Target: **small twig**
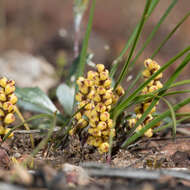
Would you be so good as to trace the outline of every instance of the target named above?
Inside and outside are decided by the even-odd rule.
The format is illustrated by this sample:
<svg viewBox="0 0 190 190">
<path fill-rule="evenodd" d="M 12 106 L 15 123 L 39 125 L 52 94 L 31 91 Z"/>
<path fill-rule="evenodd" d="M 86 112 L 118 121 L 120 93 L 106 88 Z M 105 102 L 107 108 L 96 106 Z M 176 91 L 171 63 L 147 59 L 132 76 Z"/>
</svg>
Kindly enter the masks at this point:
<svg viewBox="0 0 190 190">
<path fill-rule="evenodd" d="M 182 134 L 190 136 L 190 130 L 183 128 L 177 128 L 176 131 Z"/>
<path fill-rule="evenodd" d="M 177 128 L 190 128 L 190 123 L 185 123 L 187 124 L 179 124 L 178 123 Z"/>
<path fill-rule="evenodd" d="M 112 168 L 104 167 L 102 168 L 91 168 L 93 169 L 88 168 L 87 170 L 88 174 L 92 177 L 101 177 L 120 178 L 124 178 L 143 179 L 151 179 L 151 180 L 155 179 L 159 179 L 164 176 L 169 176 L 182 179 L 189 180 L 190 180 L 190 171 L 188 170 L 184 172 L 184 171 L 167 170 L 161 169 L 163 170 L 158 170 L 154 171 L 145 169 L 134 169 L 130 168 L 126 169 L 120 168 Z"/>
<path fill-rule="evenodd" d="M 15 130 L 14 133 L 17 134 L 31 134 L 42 133 L 40 134 L 46 133 L 50 130 L 48 129 L 36 129 L 34 130 L 29 130 L 31 131 L 25 130 Z M 56 132 L 60 130 L 60 127 L 55 127 L 53 131 L 54 132 Z"/>
</svg>

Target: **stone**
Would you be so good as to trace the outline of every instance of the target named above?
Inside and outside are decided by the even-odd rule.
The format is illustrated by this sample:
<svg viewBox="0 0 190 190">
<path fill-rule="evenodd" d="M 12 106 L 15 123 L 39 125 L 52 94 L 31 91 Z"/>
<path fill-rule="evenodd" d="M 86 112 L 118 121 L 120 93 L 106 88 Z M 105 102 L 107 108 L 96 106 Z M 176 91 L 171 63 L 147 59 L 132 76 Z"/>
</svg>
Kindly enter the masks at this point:
<svg viewBox="0 0 190 190">
<path fill-rule="evenodd" d="M 45 92 L 56 84 L 55 72 L 53 66 L 48 63 L 44 58 L 36 57 L 30 54 L 24 52 L 20 52 L 15 50 L 10 50 L 0 55 L 0 76 L 6 76 L 7 78 L 15 80 L 18 87 L 38 87 L 44 91 Z"/>
</svg>

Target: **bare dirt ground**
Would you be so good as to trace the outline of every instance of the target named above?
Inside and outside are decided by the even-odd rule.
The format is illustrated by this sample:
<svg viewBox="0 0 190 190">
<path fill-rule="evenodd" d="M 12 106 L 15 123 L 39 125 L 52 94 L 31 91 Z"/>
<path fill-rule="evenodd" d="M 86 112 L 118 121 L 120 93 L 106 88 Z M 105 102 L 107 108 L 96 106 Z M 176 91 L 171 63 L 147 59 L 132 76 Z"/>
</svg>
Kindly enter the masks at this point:
<svg viewBox="0 0 190 190">
<path fill-rule="evenodd" d="M 190 172 L 189 174 L 190 164 L 190 149 L 189 145 L 190 139 L 186 136 L 178 134 L 175 140 L 169 136 L 172 136 L 169 134 L 161 134 L 161 136 L 156 136 L 151 139 L 143 138 L 127 150 L 118 149 L 120 150 L 113 152 L 110 164 L 109 166 L 108 164 L 106 155 L 100 155 L 94 148 L 82 145 L 78 139 L 69 139 L 67 144 L 56 149 L 54 149 L 54 144 L 51 142 L 35 156 L 33 164 L 34 164 L 33 168 L 28 168 L 28 171 L 32 171 L 32 173 L 33 179 L 29 182 L 17 179 L 12 181 L 17 186 L 20 188 L 37 190 L 44 189 L 68 189 L 72 188 L 77 189 L 114 189 L 135 189 L 149 190 L 160 189 L 189 189 Z M 14 171 L 18 174 L 18 170 L 14 170 L 11 166 L 13 162 L 12 157 L 16 158 L 19 163 L 24 162 L 32 152 L 29 135 L 19 133 L 15 135 L 14 140 L 2 144 L 0 151 L 1 162 L 0 163 L 0 183 L 5 182 L 9 184 L 11 181 L 4 176 L 7 171 L 7 175 L 15 175 Z M 90 178 L 90 179 L 84 186 L 83 182 L 88 178 L 82 171 L 79 176 L 83 176 L 82 182 L 80 182 L 75 170 L 71 175 L 62 169 L 65 163 L 67 163 L 84 168 Z M 43 137 L 39 135 L 35 135 L 35 143 L 38 144 Z M 23 171 L 21 175 L 23 178 L 26 174 Z"/>
</svg>

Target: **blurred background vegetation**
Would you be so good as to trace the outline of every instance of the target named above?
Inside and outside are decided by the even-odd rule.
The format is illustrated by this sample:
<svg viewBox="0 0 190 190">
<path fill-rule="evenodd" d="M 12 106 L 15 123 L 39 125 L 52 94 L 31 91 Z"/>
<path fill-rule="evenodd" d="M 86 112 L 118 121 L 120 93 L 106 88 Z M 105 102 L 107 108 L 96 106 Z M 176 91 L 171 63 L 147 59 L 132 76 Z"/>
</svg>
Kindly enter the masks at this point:
<svg viewBox="0 0 190 190">
<path fill-rule="evenodd" d="M 55 70 L 59 71 L 58 75 L 64 74 L 66 69 L 69 68 L 74 59 L 73 46 L 74 42 L 73 15 L 73 0 L 34 0 L 30 1 L 22 0 L 0 0 L 0 56 L 11 50 L 16 50 L 22 53 L 28 53 L 34 56 L 39 56 L 44 58 Z M 96 6 L 93 24 L 93 31 L 90 38 L 89 51 L 95 54 L 93 60 L 96 63 L 102 63 L 110 67 L 112 62 L 119 54 L 140 18 L 142 14 L 145 1 L 135 0 L 111 0 L 107 1 L 97 1 Z M 143 66 L 142 62 L 151 55 L 160 43 L 165 37 L 174 27 L 190 8 L 190 0 L 180 0 L 163 23 L 155 36 L 138 60 L 135 65 L 135 70 L 130 73 L 135 76 Z M 161 50 L 155 58 L 158 63 L 162 65 L 181 50 L 190 44 L 190 19 L 188 19 Z M 141 48 L 143 43 L 154 27 L 171 2 L 171 0 L 160 1 L 160 2 L 151 16 L 146 23 L 136 49 L 136 53 Z M 89 10 L 87 10 L 82 21 L 80 38 L 81 40 L 84 33 L 87 22 Z M 185 72 L 181 77 L 182 80 L 189 76 L 190 67 L 188 66 Z M 175 69 L 176 65 L 173 65 L 167 72 L 169 73 Z M 60 72 L 60 64 L 63 64 L 65 69 Z M 168 76 L 166 72 L 165 76 Z"/>
</svg>

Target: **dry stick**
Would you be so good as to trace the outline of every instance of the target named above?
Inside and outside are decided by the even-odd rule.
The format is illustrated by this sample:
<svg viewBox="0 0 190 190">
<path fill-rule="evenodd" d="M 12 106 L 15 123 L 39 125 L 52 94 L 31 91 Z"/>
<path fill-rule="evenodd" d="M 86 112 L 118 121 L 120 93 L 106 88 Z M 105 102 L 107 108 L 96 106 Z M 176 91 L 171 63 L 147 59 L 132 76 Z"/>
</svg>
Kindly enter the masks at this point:
<svg viewBox="0 0 190 190">
<path fill-rule="evenodd" d="M 14 133 L 21 134 L 33 134 L 42 133 L 47 134 L 49 130 L 50 129 L 36 129 L 32 130 L 29 130 L 31 131 L 25 130 L 15 130 Z M 62 128 L 58 127 L 55 127 L 53 131 L 54 132 L 56 132 L 60 130 Z"/>
<path fill-rule="evenodd" d="M 190 171 L 188 170 L 185 172 L 181 171 L 169 170 L 165 170 L 163 169 L 154 171 L 145 169 L 140 169 L 124 168 L 111 168 L 106 167 L 102 168 L 88 168 L 86 169 L 88 174 L 92 177 L 101 177 L 120 178 L 124 178 L 143 179 L 151 179 L 151 180 L 155 179 L 159 179 L 164 176 L 169 176 L 182 179 L 189 180 L 190 180 Z"/>
<path fill-rule="evenodd" d="M 29 126 L 26 122 L 23 116 L 19 110 L 17 106 L 15 106 L 15 111 L 16 113 L 20 119 L 24 124 L 23 124 L 26 130 L 29 131 L 30 131 L 30 127 Z M 35 146 L 34 145 L 34 139 L 32 134 L 30 134 L 30 139 L 32 148 L 33 150 Z"/>
</svg>

